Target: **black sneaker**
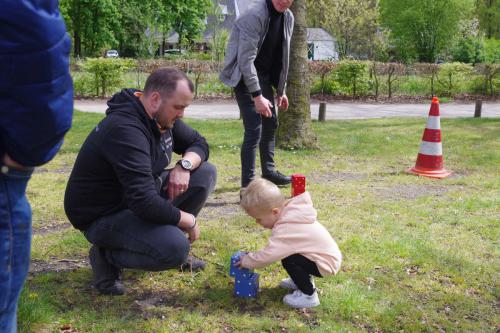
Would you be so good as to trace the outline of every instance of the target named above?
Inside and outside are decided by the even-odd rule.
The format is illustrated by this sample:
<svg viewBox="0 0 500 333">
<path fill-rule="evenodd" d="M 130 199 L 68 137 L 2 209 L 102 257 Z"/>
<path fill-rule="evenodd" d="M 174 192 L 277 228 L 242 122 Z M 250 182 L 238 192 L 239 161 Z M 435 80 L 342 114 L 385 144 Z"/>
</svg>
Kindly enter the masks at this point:
<svg viewBox="0 0 500 333">
<path fill-rule="evenodd" d="M 278 186 L 282 186 L 287 185 L 291 183 L 291 178 L 290 176 L 286 176 L 282 174 L 278 171 L 276 171 L 269 174 L 264 174 L 263 173 L 262 178 L 266 179 Z"/>
<path fill-rule="evenodd" d="M 107 295 L 123 295 L 125 292 L 124 286 L 120 280 L 121 270 L 110 263 L 106 260 L 103 249 L 96 246 L 92 245 L 89 252 L 89 257 L 93 275 L 93 285 L 100 294 Z"/>
<path fill-rule="evenodd" d="M 180 266 L 179 270 L 182 271 L 188 271 L 195 272 L 200 271 L 205 269 L 206 264 L 203 260 L 199 259 L 196 258 L 192 256 L 188 256 L 187 261 L 183 264 Z"/>
</svg>

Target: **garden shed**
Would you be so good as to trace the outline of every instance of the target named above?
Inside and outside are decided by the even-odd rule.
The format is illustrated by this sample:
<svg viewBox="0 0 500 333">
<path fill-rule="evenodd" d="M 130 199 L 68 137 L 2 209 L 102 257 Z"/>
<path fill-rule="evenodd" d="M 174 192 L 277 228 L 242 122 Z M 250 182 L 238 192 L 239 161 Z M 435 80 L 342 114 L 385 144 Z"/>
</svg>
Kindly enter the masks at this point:
<svg viewBox="0 0 500 333">
<path fill-rule="evenodd" d="M 308 57 L 309 60 L 338 60 L 338 53 L 336 47 L 336 39 L 323 29 L 321 28 L 308 28 L 307 31 Z"/>
</svg>

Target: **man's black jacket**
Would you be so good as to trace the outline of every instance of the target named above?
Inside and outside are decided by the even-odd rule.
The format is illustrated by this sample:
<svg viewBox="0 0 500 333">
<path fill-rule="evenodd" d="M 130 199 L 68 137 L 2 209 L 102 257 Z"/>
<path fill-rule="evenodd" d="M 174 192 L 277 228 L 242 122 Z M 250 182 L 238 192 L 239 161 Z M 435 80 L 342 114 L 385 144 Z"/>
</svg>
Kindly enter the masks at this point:
<svg viewBox="0 0 500 333">
<path fill-rule="evenodd" d="M 179 155 L 189 151 L 197 153 L 204 162 L 208 159 L 209 152 L 206 140 L 196 131 L 180 120 L 176 120 L 174 127 L 161 134 L 155 121 L 150 119 L 138 97 L 134 95 L 137 90 L 125 89 L 112 97 L 108 102 L 107 116 L 94 128 L 85 141 L 78 155 L 66 188 L 64 204 L 66 213 L 70 221 L 77 229 L 86 230 L 97 218 L 125 209 L 130 209 L 133 213 L 146 222 L 158 224 L 178 224 L 180 217 L 179 209 L 173 206 L 171 202 L 160 196 L 158 182 L 159 175 L 170 163 L 173 151 Z"/>
</svg>

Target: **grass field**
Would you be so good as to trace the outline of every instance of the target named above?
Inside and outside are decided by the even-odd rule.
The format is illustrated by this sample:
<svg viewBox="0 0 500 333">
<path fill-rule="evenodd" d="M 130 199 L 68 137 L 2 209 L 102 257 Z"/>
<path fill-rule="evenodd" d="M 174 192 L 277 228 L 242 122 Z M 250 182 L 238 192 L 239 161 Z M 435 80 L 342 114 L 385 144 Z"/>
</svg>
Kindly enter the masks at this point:
<svg viewBox="0 0 500 333">
<path fill-rule="evenodd" d="M 193 245 L 192 254 L 207 260 L 209 264 L 205 272 L 195 274 L 172 271 L 154 273 L 126 270 L 124 275 L 127 295 L 119 297 L 98 296 L 90 286 L 91 274 L 87 257 L 89 245 L 83 236 L 71 227 L 65 216 L 62 205 L 65 185 L 77 153 L 85 137 L 102 116 L 76 112 L 73 126 L 59 155 L 49 164 L 38 169 L 29 184 L 28 193 L 33 210 L 32 270 L 21 299 L 19 313 L 20 332 L 367 332 L 498 332 L 500 328 L 499 310 L 500 296 L 498 281 L 499 268 L 500 172 L 500 119 L 442 119 L 444 165 L 455 173 L 445 180 L 433 180 L 405 174 L 404 169 L 414 165 L 426 119 L 387 119 L 355 121 L 335 121 L 312 124 L 320 142 L 320 149 L 303 151 L 277 151 L 277 166 L 284 173 L 300 172 L 307 176 L 307 187 L 313 198 L 320 220 L 336 239 L 344 255 L 343 267 L 338 276 L 315 280 L 320 293 L 321 306 L 310 310 L 292 310 L 281 303 L 285 292 L 276 286 L 286 274 L 278 263 L 259 271 L 261 288 L 258 299 L 243 300 L 232 297 L 232 280 L 228 275 L 230 255 L 237 250 L 256 250 L 266 244 L 267 233 L 239 209 L 239 149 L 242 127 L 239 121 L 187 121 L 207 137 L 211 148 L 211 160 L 218 168 L 218 185 L 199 217 L 203 237 Z"/>
</svg>

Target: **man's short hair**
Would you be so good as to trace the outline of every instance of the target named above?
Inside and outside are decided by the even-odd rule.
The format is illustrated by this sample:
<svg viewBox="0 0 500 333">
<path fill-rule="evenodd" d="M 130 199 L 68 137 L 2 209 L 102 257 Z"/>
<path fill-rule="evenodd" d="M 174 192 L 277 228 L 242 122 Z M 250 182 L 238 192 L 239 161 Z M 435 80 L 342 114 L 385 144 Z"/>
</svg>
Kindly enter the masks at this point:
<svg viewBox="0 0 500 333">
<path fill-rule="evenodd" d="M 179 69 L 175 67 L 163 67 L 157 69 L 150 74 L 146 81 L 143 92 L 147 96 L 156 91 L 160 93 L 160 95 L 166 98 L 171 97 L 175 90 L 177 86 L 177 82 L 183 80 L 187 81 L 189 88 L 192 93 L 194 92 L 194 86 L 192 82 L 184 72 Z"/>
<path fill-rule="evenodd" d="M 280 208 L 283 206 L 285 199 L 279 188 L 271 182 L 262 178 L 256 178 L 250 182 L 248 186 L 242 191 L 242 195 L 240 203 L 241 207 L 248 213 L 250 211 L 254 212 L 259 211 L 270 211 L 275 208 Z"/>
</svg>

